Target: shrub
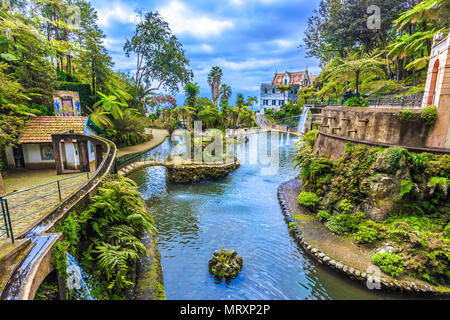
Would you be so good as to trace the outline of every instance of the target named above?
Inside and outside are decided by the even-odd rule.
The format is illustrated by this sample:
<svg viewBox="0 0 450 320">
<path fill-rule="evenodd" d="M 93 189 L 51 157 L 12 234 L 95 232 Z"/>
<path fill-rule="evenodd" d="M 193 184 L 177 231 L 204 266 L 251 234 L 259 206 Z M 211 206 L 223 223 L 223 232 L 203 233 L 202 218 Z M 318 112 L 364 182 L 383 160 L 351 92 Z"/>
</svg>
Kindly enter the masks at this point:
<svg viewBox="0 0 450 320">
<path fill-rule="evenodd" d="M 448 223 L 445 228 L 444 230 L 447 238 L 450 238 L 450 223 Z"/>
<path fill-rule="evenodd" d="M 356 242 L 361 243 L 370 243 L 378 239 L 378 231 L 375 229 L 366 225 L 360 225 L 357 232 L 355 233 L 353 237 Z"/>
<path fill-rule="evenodd" d="M 311 130 L 304 134 L 302 140 L 312 147 L 314 146 L 315 142 L 317 139 L 319 131 L 317 130 Z"/>
<path fill-rule="evenodd" d="M 322 222 L 327 221 L 330 219 L 330 214 L 328 212 L 324 211 L 319 211 L 317 215 L 318 219 Z"/>
<path fill-rule="evenodd" d="M 429 159 L 430 158 L 426 155 L 428 154 L 420 153 L 409 153 L 409 156 L 410 160 L 415 168 L 418 169 L 424 166 L 428 163 Z"/>
<path fill-rule="evenodd" d="M 301 192 L 298 197 L 298 202 L 302 205 L 309 208 L 313 208 L 317 206 L 319 202 L 319 198 L 315 193 L 309 192 Z"/>
<path fill-rule="evenodd" d="M 372 258 L 372 263 L 380 267 L 380 269 L 394 277 L 396 277 L 401 273 L 405 271 L 404 266 L 404 262 L 402 258 L 396 254 L 388 253 L 376 253 Z"/>
<path fill-rule="evenodd" d="M 123 298 L 128 289 L 132 286 L 135 273 L 134 268 L 138 259 L 145 257 L 148 253 L 147 249 L 142 240 L 146 232 L 155 234 L 154 221 L 141 197 L 136 184 L 132 180 L 119 176 L 109 176 L 98 190 L 98 194 L 93 198 L 90 207 L 79 216 L 81 245 L 79 250 L 82 254 L 81 261 L 83 268 L 93 276 L 93 280 L 101 287 L 101 294 L 110 298 Z"/>
<path fill-rule="evenodd" d="M 339 204 L 339 208 L 340 208 L 342 213 L 345 214 L 351 214 L 353 211 L 353 206 L 349 200 L 345 199 L 343 199 Z"/>
<path fill-rule="evenodd" d="M 436 106 L 432 105 L 423 109 L 421 113 L 422 118 L 428 126 L 433 126 L 435 123 L 437 119 L 437 110 Z"/>
<path fill-rule="evenodd" d="M 357 228 L 354 217 L 350 215 L 344 214 L 334 214 L 336 215 L 332 215 L 327 224 L 327 228 L 332 232 L 339 235 L 343 235 L 343 234 L 352 232 L 353 231 Z"/>
<path fill-rule="evenodd" d="M 400 113 L 400 118 L 401 122 L 408 122 L 413 116 L 413 112 L 410 110 L 402 110 Z"/>
<path fill-rule="evenodd" d="M 62 278 L 66 278 L 67 274 L 66 270 L 67 268 L 67 263 L 66 244 L 62 242 L 56 242 L 52 249 L 52 253 L 51 262 L 53 266 L 54 266 L 58 273 Z"/>
<path fill-rule="evenodd" d="M 363 98 L 359 97 L 353 97 L 345 101 L 344 106 L 357 107 L 366 107 L 369 105 L 369 101 Z"/>
</svg>

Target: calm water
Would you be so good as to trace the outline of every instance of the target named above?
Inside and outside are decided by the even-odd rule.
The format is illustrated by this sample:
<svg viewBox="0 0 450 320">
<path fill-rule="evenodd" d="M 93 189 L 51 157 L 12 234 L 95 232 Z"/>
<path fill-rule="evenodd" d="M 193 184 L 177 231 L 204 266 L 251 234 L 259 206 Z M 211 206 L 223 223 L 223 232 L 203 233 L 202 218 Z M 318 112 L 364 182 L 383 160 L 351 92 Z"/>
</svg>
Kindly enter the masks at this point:
<svg viewBox="0 0 450 320">
<path fill-rule="evenodd" d="M 182 186 L 166 182 L 165 169 L 161 167 L 154 167 L 135 172 L 130 177 L 138 183 L 143 197 L 147 202 L 156 223 L 158 231 L 158 245 L 161 255 L 166 295 L 167 299 L 214 299 L 259 299 L 263 300 L 280 299 L 391 299 L 397 296 L 373 292 L 361 284 L 347 279 L 309 259 L 297 246 L 290 236 L 277 199 L 277 187 L 282 183 L 297 176 L 299 172 L 294 169 L 295 139 L 291 137 L 290 144 L 280 148 L 280 168 L 277 175 L 263 177 L 260 173 L 260 165 L 242 164 L 240 168 L 228 177 L 218 182 L 207 182 L 196 185 Z M 213 251 L 223 247 L 236 250 L 244 258 L 244 266 L 241 274 L 228 285 L 224 283 L 218 284 L 208 272 L 208 261 L 212 256 Z M 164 143 L 149 153 L 158 158 L 163 158 L 172 149 L 167 139 Z M 258 135 L 250 135 L 249 139 L 258 139 Z M 286 134 L 282 142 L 286 145 Z"/>
</svg>

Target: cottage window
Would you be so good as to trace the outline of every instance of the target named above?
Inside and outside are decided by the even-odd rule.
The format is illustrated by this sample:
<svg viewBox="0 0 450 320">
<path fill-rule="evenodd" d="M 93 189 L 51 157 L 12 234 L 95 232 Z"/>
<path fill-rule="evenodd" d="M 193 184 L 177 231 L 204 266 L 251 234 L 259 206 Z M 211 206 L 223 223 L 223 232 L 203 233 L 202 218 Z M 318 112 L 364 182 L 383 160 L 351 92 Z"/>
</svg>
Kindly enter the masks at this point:
<svg viewBox="0 0 450 320">
<path fill-rule="evenodd" d="M 276 100 L 272 100 L 272 105 L 275 106 L 276 104 Z"/>
</svg>

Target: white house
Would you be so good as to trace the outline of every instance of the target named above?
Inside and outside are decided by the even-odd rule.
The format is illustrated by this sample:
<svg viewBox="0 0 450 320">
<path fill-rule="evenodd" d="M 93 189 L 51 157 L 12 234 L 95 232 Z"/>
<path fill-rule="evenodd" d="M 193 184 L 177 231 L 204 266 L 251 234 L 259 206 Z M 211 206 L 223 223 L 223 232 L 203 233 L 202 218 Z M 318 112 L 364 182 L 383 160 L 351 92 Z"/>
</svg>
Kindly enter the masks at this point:
<svg viewBox="0 0 450 320">
<path fill-rule="evenodd" d="M 71 131 L 80 134 L 96 135 L 102 132 L 88 117 L 76 116 L 44 116 L 33 118 L 27 125 L 17 140 L 18 147 L 7 147 L 6 152 L 8 167 L 13 168 L 40 169 L 52 169 L 56 168 L 51 135 Z M 74 143 L 63 143 L 62 152 L 64 167 L 70 170 L 78 170 L 80 167 L 78 144 Z M 95 153 L 94 146 L 88 142 L 89 160 L 91 162 L 95 160 Z"/>
<path fill-rule="evenodd" d="M 278 112 L 282 106 L 290 101 L 297 101 L 298 90 L 302 88 L 312 86 L 312 80 L 307 69 L 303 72 L 293 72 L 275 73 L 272 83 L 265 83 L 261 84 L 260 103 L 260 110 L 262 114 L 267 109 L 272 109 Z M 291 85 L 291 90 L 285 93 L 281 92 L 277 87 L 281 85 Z"/>
</svg>

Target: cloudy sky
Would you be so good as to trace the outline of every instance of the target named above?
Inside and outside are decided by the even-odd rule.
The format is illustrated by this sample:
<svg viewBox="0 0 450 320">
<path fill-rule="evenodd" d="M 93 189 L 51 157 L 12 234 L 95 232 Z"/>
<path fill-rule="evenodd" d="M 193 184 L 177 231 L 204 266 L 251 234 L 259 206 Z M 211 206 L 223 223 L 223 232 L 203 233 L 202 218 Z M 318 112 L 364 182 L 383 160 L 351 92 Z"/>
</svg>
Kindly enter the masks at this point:
<svg viewBox="0 0 450 320">
<path fill-rule="evenodd" d="M 200 96 L 210 97 L 211 93 L 207 83 L 207 75 L 212 66 L 220 66 L 224 73 L 222 82 L 230 85 L 233 90 L 233 104 L 237 93 L 242 93 L 246 96 L 259 96 L 260 83 L 271 81 L 276 70 L 279 72 L 304 70 L 307 66 L 311 74 L 319 74 L 318 62 L 312 58 L 306 58 L 304 49 L 298 48 L 302 41 L 307 19 L 318 5 L 319 0 L 158 0 L 92 0 L 92 5 L 98 10 L 99 24 L 107 36 L 104 43 L 114 60 L 116 70 L 133 72 L 135 68 L 135 59 L 124 56 L 123 47 L 126 38 L 131 38 L 135 25 L 136 9 L 159 12 L 169 24 L 172 31 L 182 43 L 194 74 L 194 80 L 200 87 Z M 176 96 L 179 105 L 184 104 L 184 96 L 180 94 Z"/>
</svg>

